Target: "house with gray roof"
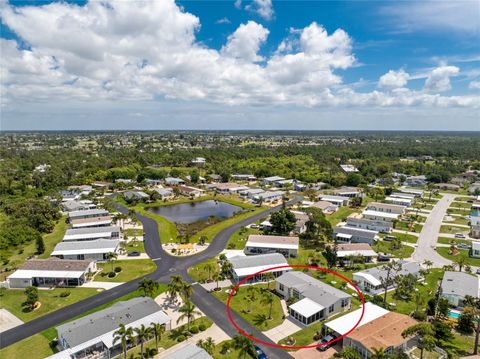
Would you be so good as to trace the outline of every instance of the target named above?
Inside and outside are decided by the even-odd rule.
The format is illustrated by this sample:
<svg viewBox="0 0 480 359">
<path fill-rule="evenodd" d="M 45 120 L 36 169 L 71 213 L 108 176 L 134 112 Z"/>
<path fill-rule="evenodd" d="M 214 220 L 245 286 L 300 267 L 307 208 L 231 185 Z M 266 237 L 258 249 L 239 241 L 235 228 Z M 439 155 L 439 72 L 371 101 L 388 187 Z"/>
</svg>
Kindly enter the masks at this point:
<svg viewBox="0 0 480 359">
<path fill-rule="evenodd" d="M 382 280 L 386 280 L 388 276 L 392 280 L 388 287 L 390 289 L 395 288 L 396 284 L 394 279 L 400 276 L 412 275 L 420 279 L 420 273 L 421 267 L 419 263 L 406 261 L 399 261 L 396 263 L 400 264 L 401 269 L 397 271 L 392 270 L 389 275 L 386 266 L 373 267 L 359 272 L 353 273 L 353 280 L 362 291 L 368 294 L 375 295 L 384 291 L 384 288 L 382 284 Z"/>
<path fill-rule="evenodd" d="M 299 271 L 291 271 L 282 275 L 276 279 L 276 291 L 287 301 L 293 298 L 296 301 L 288 307 L 289 313 L 291 317 L 301 322 L 302 324 L 309 325 L 320 320 L 326 319 L 336 314 L 346 311 L 350 308 L 350 295 L 338 289 Z"/>
<path fill-rule="evenodd" d="M 289 266 L 284 256 L 279 253 L 269 253 L 267 254 L 263 254 L 251 256 L 239 256 L 231 257 L 229 260 L 232 266 L 232 271 L 233 281 L 237 283 L 251 275 L 263 270 L 273 267 L 282 266 Z M 266 280 L 265 279 L 265 273 L 258 274 L 248 280 L 247 283 L 252 283 Z M 273 273 L 276 278 L 285 272 L 291 270 L 291 268 L 279 268 L 269 271 Z"/>
<path fill-rule="evenodd" d="M 114 332 L 118 329 L 120 324 L 124 324 L 127 328 L 132 327 L 138 327 L 142 325 L 150 326 L 152 322 L 164 325 L 166 330 L 170 330 L 170 318 L 162 311 L 160 306 L 151 298 L 147 297 L 138 297 L 125 301 L 118 302 L 107 308 L 56 327 L 59 344 L 63 351 L 51 357 L 56 359 L 92 357 L 99 358 L 112 358 L 120 354 L 122 350 L 120 342 L 114 342 Z"/>
<path fill-rule="evenodd" d="M 209 354 L 202 348 L 190 343 L 186 343 L 186 344 L 182 346 L 180 344 L 180 348 L 175 350 L 178 345 L 173 348 L 167 353 L 160 353 L 160 358 L 169 359 L 212 359 L 213 357 Z"/>
<path fill-rule="evenodd" d="M 95 209 L 96 205 L 91 201 L 83 200 L 72 200 L 70 201 L 62 202 L 61 206 L 64 211 L 67 212 L 77 211 L 84 210 Z"/>
<path fill-rule="evenodd" d="M 127 200 L 145 200 L 150 198 L 150 196 L 146 193 L 142 191 L 127 191 L 123 193 L 123 197 Z"/>
<path fill-rule="evenodd" d="M 480 297 L 480 279 L 478 276 L 462 272 L 445 271 L 441 284 L 441 296 L 447 299 L 450 304 L 455 307 L 463 307 L 463 301 L 467 295 L 474 297 Z"/>
<path fill-rule="evenodd" d="M 87 210 L 81 210 L 69 212 L 68 216 L 70 221 L 75 220 L 81 219 L 92 218 L 108 216 L 109 214 L 108 210 L 102 209 L 91 209 Z"/>
<path fill-rule="evenodd" d="M 363 228 L 342 224 L 334 227 L 334 236 L 337 242 L 342 243 L 367 243 L 372 246 L 378 238 L 378 231 Z"/>
<path fill-rule="evenodd" d="M 102 238 L 107 239 L 119 239 L 121 231 L 119 226 L 102 226 L 100 227 L 94 227 L 80 228 L 68 229 L 65 233 L 63 239 L 64 242 L 69 241 L 86 241 L 98 239 Z"/>
<path fill-rule="evenodd" d="M 164 180 L 166 184 L 171 186 L 175 186 L 183 184 L 185 184 L 185 181 L 183 179 L 174 177 L 168 177 Z"/>
<path fill-rule="evenodd" d="M 102 239 L 95 239 L 97 240 L 81 241 L 64 241 L 56 245 L 50 256 L 62 259 L 77 260 L 83 260 L 87 259 L 97 261 L 103 261 L 107 260 L 107 253 L 117 253 L 119 250 L 120 240 Z"/>
<path fill-rule="evenodd" d="M 162 200 L 169 199 L 175 197 L 175 194 L 172 188 L 158 188 L 154 189 L 158 194 Z"/>
</svg>

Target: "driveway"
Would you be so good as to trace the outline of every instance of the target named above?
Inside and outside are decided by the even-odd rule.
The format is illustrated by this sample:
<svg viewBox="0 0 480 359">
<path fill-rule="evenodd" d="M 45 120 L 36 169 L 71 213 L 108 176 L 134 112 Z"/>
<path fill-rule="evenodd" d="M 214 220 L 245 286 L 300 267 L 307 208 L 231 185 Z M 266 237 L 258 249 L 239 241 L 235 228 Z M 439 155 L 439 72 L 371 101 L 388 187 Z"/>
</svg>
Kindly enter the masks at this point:
<svg viewBox="0 0 480 359">
<path fill-rule="evenodd" d="M 430 260 L 433 264 L 434 267 L 442 267 L 451 264 L 451 262 L 437 253 L 434 249 L 436 245 L 443 219 L 450 205 L 458 194 L 443 194 L 443 197 L 436 203 L 427 219 L 426 220 L 420 233 L 416 248 L 412 256 L 415 261 L 422 263 L 426 260 Z"/>
<path fill-rule="evenodd" d="M 322 351 L 317 350 L 316 348 L 311 348 L 301 349 L 296 352 L 292 353 L 292 356 L 297 359 L 328 359 L 333 357 L 333 355 L 341 350 L 341 348 L 339 344 L 338 344 L 322 352 Z M 316 343 L 311 343 L 314 344 Z"/>
<path fill-rule="evenodd" d="M 0 333 L 12 328 L 16 327 L 24 323 L 22 321 L 14 315 L 7 310 L 5 309 L 0 309 Z"/>
<path fill-rule="evenodd" d="M 282 339 L 292 335 L 294 333 L 304 328 L 304 326 L 302 326 L 297 322 L 287 317 L 283 323 L 267 331 L 262 332 L 275 343 L 276 343 Z"/>
</svg>

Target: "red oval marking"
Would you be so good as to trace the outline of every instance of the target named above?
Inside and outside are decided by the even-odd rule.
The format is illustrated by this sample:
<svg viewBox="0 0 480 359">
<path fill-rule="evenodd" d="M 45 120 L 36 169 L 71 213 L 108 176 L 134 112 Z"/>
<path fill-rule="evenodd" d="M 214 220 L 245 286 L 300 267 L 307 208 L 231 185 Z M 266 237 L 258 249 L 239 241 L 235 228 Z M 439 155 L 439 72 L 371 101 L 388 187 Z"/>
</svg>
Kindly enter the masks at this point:
<svg viewBox="0 0 480 359">
<path fill-rule="evenodd" d="M 238 283 L 231 291 L 227 300 L 227 314 L 230 321 L 240 333 L 254 341 L 268 346 L 286 349 L 295 349 L 314 348 L 332 344 L 344 338 L 345 337 L 357 328 L 363 318 L 365 310 L 365 300 L 359 288 L 351 281 L 342 275 L 327 268 L 303 265 L 286 265 L 284 266 L 279 266 L 268 268 L 250 275 Z M 283 268 L 305 268 L 323 271 L 323 272 L 330 273 L 342 279 L 354 287 L 360 298 L 362 303 L 362 310 L 360 318 L 352 328 L 344 334 L 328 342 L 321 344 L 317 344 L 302 346 L 294 346 L 296 345 L 289 346 L 266 342 L 247 333 L 239 327 L 233 319 L 231 312 L 230 302 L 232 297 L 239 287 L 251 278 L 258 274 L 264 273 L 276 269 L 280 269 Z"/>
</svg>

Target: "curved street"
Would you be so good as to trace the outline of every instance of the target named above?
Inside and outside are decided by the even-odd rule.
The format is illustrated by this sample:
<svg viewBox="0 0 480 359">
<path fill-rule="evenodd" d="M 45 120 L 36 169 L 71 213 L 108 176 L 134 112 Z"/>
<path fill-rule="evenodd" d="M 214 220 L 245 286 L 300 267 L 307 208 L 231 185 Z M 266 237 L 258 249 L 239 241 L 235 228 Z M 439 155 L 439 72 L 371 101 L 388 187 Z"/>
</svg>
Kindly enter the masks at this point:
<svg viewBox="0 0 480 359">
<path fill-rule="evenodd" d="M 142 222 L 145 234 L 144 239 L 145 250 L 149 256 L 155 263 L 157 267 L 155 271 L 145 276 L 133 280 L 45 315 L 4 332 L 0 336 L 0 349 L 8 346 L 42 331 L 60 324 L 70 319 L 136 290 L 140 280 L 146 277 L 161 283 L 169 283 L 171 275 L 181 275 L 186 281 L 193 282 L 187 272 L 189 268 L 217 255 L 223 250 L 232 234 L 242 227 L 266 217 L 270 214 L 279 210 L 284 206 L 278 205 L 261 212 L 234 224 L 220 231 L 213 239 L 207 249 L 195 255 L 184 257 L 174 257 L 167 254 L 162 247 L 161 240 L 156 221 L 143 215 L 137 214 L 138 219 Z M 219 309 L 220 306 L 225 308 L 224 304 L 211 295 L 206 295 L 206 291 L 198 285 L 193 285 L 192 301 L 196 305 L 223 330 L 231 336 L 238 333 L 234 326 L 230 323 L 224 311 Z M 237 315 L 233 316 L 245 331 L 253 334 L 266 341 L 272 342 L 252 326 Z M 262 348 L 269 356 L 277 358 L 291 358 L 289 354 L 282 349 L 264 346 Z M 295 198 L 287 202 L 287 206 L 300 202 L 304 197 L 295 195 Z M 128 213 L 128 208 L 117 203 L 117 210 L 122 213 Z"/>
</svg>

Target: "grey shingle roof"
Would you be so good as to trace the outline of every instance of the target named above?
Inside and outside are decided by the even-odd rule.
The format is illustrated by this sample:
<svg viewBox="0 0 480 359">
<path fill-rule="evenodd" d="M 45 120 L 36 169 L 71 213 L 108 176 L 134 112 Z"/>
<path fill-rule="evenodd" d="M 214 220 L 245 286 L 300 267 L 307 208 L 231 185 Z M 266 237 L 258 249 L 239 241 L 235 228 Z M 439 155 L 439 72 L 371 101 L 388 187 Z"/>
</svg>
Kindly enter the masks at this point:
<svg viewBox="0 0 480 359">
<path fill-rule="evenodd" d="M 441 284 L 442 294 L 457 295 L 463 297 L 469 295 L 474 297 L 478 297 L 480 295 L 479 290 L 480 284 L 480 280 L 477 276 L 462 272 L 456 272 L 446 271 Z"/>
<path fill-rule="evenodd" d="M 402 261 L 398 261 L 402 267 L 400 271 L 398 272 L 393 271 L 390 273 L 390 277 L 393 278 L 397 277 L 399 275 L 406 275 L 410 274 L 417 275 L 419 274 L 421 268 L 419 263 L 414 262 Z M 371 275 L 377 279 L 383 278 L 385 279 L 387 275 L 387 270 L 383 269 L 383 266 L 375 267 L 364 270 L 359 273 L 366 273 Z"/>
<path fill-rule="evenodd" d="M 212 357 L 203 349 L 192 344 L 188 344 L 180 349 L 168 355 L 168 359 L 211 359 Z"/>
<path fill-rule="evenodd" d="M 241 256 L 233 257 L 229 259 L 234 269 L 235 269 L 264 266 L 267 265 L 287 265 L 286 259 L 282 254 L 278 253 L 270 253 L 272 254 L 267 254 L 251 256 Z"/>
<path fill-rule="evenodd" d="M 86 271 L 92 262 L 91 260 L 67 260 L 55 258 L 52 257 L 47 259 L 31 259 L 26 262 L 20 269 L 25 270 L 58 271 Z"/>
</svg>

